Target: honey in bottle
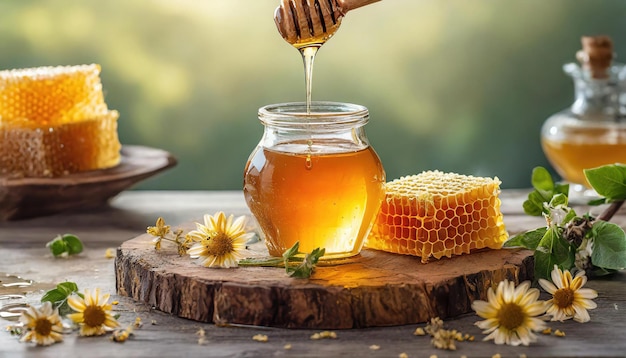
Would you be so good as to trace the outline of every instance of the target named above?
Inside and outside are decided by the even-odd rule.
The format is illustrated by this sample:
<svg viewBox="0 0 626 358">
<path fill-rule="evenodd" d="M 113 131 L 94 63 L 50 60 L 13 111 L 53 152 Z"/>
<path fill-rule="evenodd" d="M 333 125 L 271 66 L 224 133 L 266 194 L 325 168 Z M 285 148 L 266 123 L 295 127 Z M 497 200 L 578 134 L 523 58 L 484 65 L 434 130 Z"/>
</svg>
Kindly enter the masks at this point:
<svg viewBox="0 0 626 358">
<path fill-rule="evenodd" d="M 309 252 L 319 247 L 327 251 L 322 259 L 344 258 L 358 254 L 370 230 L 384 195 L 385 174 L 379 158 L 369 143 L 364 128 L 368 120 L 368 110 L 364 107 L 352 104 L 325 102 L 313 102 L 308 113 L 306 103 L 289 103 L 265 106 L 259 110 L 259 118 L 265 127 L 262 139 L 248 160 L 244 175 L 244 193 L 246 201 L 264 234 L 267 247 L 271 256 L 279 256 L 296 242 L 300 243 L 300 252 Z"/>
<path fill-rule="evenodd" d="M 605 36 L 582 37 L 582 50 L 577 53 L 577 58 L 580 64 L 572 63 L 564 65 L 564 71 L 573 78 L 575 86 L 575 101 L 570 108 L 553 115 L 544 124 L 541 131 L 541 142 L 544 153 L 551 164 L 563 179 L 572 184 L 571 190 L 584 194 L 590 187 L 584 175 L 584 170 L 614 163 L 626 163 L 626 111 L 620 103 L 620 97 L 625 97 L 624 84 L 624 66 L 612 63 L 613 49 L 611 39 Z"/>
</svg>

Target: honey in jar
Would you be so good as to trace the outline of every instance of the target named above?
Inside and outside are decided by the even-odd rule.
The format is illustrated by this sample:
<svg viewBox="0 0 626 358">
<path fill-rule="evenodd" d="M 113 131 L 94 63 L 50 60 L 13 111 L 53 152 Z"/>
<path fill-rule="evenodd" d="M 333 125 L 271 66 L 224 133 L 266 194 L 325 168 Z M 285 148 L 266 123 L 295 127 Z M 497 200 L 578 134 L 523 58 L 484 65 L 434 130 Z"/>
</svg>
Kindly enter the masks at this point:
<svg viewBox="0 0 626 358">
<path fill-rule="evenodd" d="M 313 102 L 308 113 L 306 103 L 277 104 L 264 107 L 259 110 L 259 118 L 265 127 L 264 134 L 259 144 L 248 160 L 244 175 L 244 193 L 247 204 L 265 235 L 265 241 L 270 255 L 279 256 L 298 241 L 302 252 L 309 252 L 319 247 L 327 250 L 323 259 L 343 258 L 358 254 L 370 230 L 384 195 L 385 174 L 379 158 L 369 143 L 364 128 L 369 116 L 366 107 L 350 104 L 326 102 Z"/>
<path fill-rule="evenodd" d="M 596 126 L 588 123 L 581 124 L 576 119 L 558 118 L 560 122 L 559 126 L 547 124 L 553 128 L 555 135 L 550 137 L 544 136 L 542 146 L 546 156 L 562 178 L 571 183 L 585 187 L 591 188 L 584 174 L 584 169 L 596 168 L 603 165 L 617 163 L 626 163 L 626 123 L 602 123 Z"/>
<path fill-rule="evenodd" d="M 571 107 L 553 115 L 544 124 L 541 131 L 541 142 L 543 150 L 548 160 L 563 179 L 572 184 L 570 194 L 593 194 L 584 174 L 584 170 L 615 163 L 626 163 L 626 110 L 620 100 L 626 97 L 626 70 L 624 66 L 612 63 L 613 51 L 611 39 L 605 36 L 582 37 L 582 50 L 576 54 L 580 64 L 572 63 L 564 65 L 564 71 L 574 79 L 575 89 L 575 100 Z"/>
</svg>

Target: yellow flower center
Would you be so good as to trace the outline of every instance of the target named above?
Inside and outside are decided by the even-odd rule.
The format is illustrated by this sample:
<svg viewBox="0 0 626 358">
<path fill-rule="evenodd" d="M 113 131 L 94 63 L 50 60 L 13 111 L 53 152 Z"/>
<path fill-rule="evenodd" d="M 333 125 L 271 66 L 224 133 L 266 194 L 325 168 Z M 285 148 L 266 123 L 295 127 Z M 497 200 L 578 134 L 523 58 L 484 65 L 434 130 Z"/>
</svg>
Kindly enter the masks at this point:
<svg viewBox="0 0 626 358">
<path fill-rule="evenodd" d="M 106 317 L 104 310 L 99 306 L 90 305 L 86 307 L 85 311 L 83 312 L 84 322 L 87 326 L 94 327 L 98 327 L 104 324 Z"/>
<path fill-rule="evenodd" d="M 51 333 L 52 329 L 52 324 L 49 319 L 45 318 L 40 318 L 36 320 L 34 329 L 38 334 L 43 336 L 47 336 Z"/>
<path fill-rule="evenodd" d="M 211 239 L 207 247 L 209 255 L 218 256 L 223 256 L 233 252 L 234 247 L 233 246 L 232 240 L 229 236 L 222 233 L 219 233 Z"/>
<path fill-rule="evenodd" d="M 553 299 L 556 305 L 560 308 L 565 308 L 569 307 L 573 304 L 574 300 L 574 292 L 569 288 L 561 288 L 563 289 L 559 289 L 553 294 Z"/>
<path fill-rule="evenodd" d="M 509 330 L 513 330 L 521 326 L 524 322 L 526 315 L 522 309 L 518 304 L 512 303 L 504 303 L 501 307 L 498 313 L 497 317 L 501 325 Z"/>
</svg>

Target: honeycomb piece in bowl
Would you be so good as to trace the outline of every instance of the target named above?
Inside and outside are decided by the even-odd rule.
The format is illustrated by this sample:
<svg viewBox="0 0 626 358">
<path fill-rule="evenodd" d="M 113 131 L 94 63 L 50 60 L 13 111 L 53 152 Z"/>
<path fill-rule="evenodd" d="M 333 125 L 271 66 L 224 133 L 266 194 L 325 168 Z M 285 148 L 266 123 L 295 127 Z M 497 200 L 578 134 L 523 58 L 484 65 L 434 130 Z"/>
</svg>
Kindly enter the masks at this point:
<svg viewBox="0 0 626 358">
<path fill-rule="evenodd" d="M 106 114 L 107 108 L 103 95 L 100 77 L 100 66 L 96 64 L 88 65 L 27 68 L 0 71 L 0 123 L 8 123 L 29 121 L 43 125 L 67 123 Z"/>
<path fill-rule="evenodd" d="M 473 250 L 485 248 L 499 249 L 508 237 L 503 221 L 503 216 L 500 210 L 500 181 L 496 178 L 484 178 L 437 171 L 428 171 L 417 175 L 407 176 L 385 184 L 386 195 L 366 243 L 365 247 L 394 253 L 412 255 L 421 257 L 421 261 L 425 263 L 432 257 L 438 258 L 469 253 Z"/>
<path fill-rule="evenodd" d="M 103 115 L 74 122 L 52 125 L 38 125 L 28 121 L 20 123 L 0 123 L 0 176 L 12 178 L 29 177 L 56 177 L 83 171 L 108 168 L 115 166 L 120 162 L 120 144 L 117 131 L 117 120 L 119 116 L 118 111 L 109 111 Z"/>
</svg>

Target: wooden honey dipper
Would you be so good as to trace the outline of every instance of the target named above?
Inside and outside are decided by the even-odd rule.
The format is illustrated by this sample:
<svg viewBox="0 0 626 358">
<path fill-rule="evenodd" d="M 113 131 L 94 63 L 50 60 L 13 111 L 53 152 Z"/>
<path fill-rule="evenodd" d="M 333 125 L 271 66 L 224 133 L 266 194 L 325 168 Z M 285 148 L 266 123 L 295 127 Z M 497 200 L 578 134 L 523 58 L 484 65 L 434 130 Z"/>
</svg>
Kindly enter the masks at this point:
<svg viewBox="0 0 626 358">
<path fill-rule="evenodd" d="M 313 45 L 321 45 L 332 36 L 339 26 L 342 18 L 349 11 L 381 0 L 281 0 L 281 4 L 275 11 L 274 18 L 279 32 L 286 41 L 298 48 Z"/>
</svg>

